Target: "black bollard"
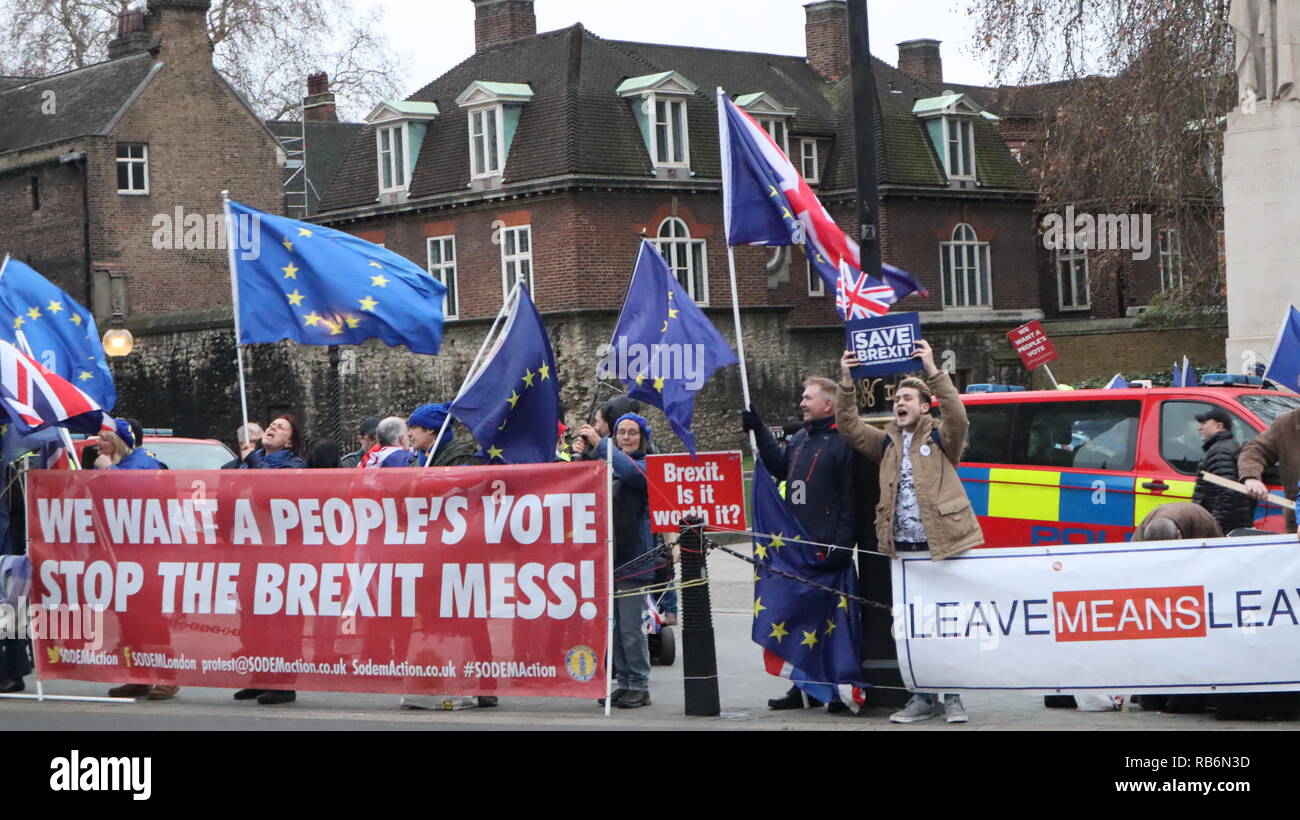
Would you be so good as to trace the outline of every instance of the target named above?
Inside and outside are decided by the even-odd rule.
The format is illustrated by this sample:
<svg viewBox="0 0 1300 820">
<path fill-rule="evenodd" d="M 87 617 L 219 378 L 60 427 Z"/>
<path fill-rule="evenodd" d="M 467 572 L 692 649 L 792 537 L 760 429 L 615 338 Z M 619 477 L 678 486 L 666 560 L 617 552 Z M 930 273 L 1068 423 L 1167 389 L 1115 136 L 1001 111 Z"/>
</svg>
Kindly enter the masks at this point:
<svg viewBox="0 0 1300 820">
<path fill-rule="evenodd" d="M 683 588 L 680 595 L 685 707 L 685 714 L 689 716 L 719 716 L 720 704 L 714 631 L 712 621 L 710 592 L 707 583 Z M 702 579 L 705 575 L 705 559 L 703 541 L 703 521 L 696 517 L 685 517 L 681 523 L 680 547 L 683 584 Z"/>
</svg>

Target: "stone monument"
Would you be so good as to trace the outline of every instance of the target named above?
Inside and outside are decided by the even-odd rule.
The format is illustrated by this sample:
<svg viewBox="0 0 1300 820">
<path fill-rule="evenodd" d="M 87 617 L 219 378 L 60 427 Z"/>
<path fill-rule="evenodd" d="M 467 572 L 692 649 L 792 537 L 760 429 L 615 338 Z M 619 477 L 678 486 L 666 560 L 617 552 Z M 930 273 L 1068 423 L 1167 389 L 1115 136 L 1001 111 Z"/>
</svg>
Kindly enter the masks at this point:
<svg viewBox="0 0 1300 820">
<path fill-rule="evenodd" d="M 1228 116 L 1225 137 L 1223 180 L 1229 331 L 1226 353 L 1229 372 L 1238 372 L 1270 357 L 1288 302 L 1300 306 L 1300 0 L 1232 0 L 1228 20 L 1235 33 L 1239 104 Z"/>
</svg>

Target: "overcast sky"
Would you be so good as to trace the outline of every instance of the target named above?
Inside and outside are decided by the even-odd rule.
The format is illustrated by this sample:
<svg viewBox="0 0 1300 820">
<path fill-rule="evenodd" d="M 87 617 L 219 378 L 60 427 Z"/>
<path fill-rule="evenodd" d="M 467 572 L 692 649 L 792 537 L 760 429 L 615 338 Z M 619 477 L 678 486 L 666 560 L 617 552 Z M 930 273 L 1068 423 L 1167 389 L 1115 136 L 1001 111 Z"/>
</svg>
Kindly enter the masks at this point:
<svg viewBox="0 0 1300 820">
<path fill-rule="evenodd" d="M 805 0 L 536 0 L 538 31 L 553 31 L 580 21 L 596 35 L 609 39 L 663 43 L 804 56 L 806 52 L 804 34 Z M 967 0 L 869 0 L 871 50 L 876 56 L 896 65 L 898 41 L 925 37 L 941 40 L 945 78 L 959 83 L 986 84 L 991 78 L 985 64 L 970 55 L 973 24 L 966 12 Z M 384 32 L 410 63 L 409 94 L 473 54 L 474 5 L 470 0 L 369 0 L 381 4 L 385 14 Z"/>
</svg>

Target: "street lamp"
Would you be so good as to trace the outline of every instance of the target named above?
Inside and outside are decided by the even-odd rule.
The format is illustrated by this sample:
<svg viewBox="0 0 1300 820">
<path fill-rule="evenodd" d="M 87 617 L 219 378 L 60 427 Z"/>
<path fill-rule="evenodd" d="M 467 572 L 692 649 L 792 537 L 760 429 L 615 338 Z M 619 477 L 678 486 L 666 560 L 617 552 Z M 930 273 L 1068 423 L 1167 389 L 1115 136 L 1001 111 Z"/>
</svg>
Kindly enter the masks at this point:
<svg viewBox="0 0 1300 820">
<path fill-rule="evenodd" d="M 125 357 L 132 352 L 134 345 L 134 338 L 130 331 L 124 327 L 123 314 L 114 312 L 111 328 L 103 334 L 102 342 L 105 353 L 110 357 Z"/>
</svg>

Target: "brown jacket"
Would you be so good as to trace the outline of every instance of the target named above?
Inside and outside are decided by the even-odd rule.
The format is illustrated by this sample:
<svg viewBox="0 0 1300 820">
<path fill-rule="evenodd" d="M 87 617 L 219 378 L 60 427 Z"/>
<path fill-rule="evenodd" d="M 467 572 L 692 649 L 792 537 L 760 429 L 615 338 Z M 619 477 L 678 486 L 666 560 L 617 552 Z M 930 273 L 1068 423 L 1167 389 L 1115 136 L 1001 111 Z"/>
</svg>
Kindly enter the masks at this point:
<svg viewBox="0 0 1300 820">
<path fill-rule="evenodd" d="M 1178 527 L 1183 539 L 1197 539 L 1220 538 L 1225 536 L 1218 523 L 1206 509 L 1197 504 L 1186 502 L 1172 502 L 1153 509 L 1142 521 L 1134 531 L 1131 541 L 1138 542 L 1146 541 L 1145 532 L 1147 525 L 1159 518 L 1168 518 Z"/>
<path fill-rule="evenodd" d="M 1242 483 L 1250 478 L 1260 479 L 1267 468 L 1276 463 L 1280 466 L 1281 483 L 1287 498 L 1295 501 L 1297 497 L 1297 485 L 1300 480 L 1300 410 L 1293 410 L 1278 417 L 1271 427 L 1243 446 L 1238 459 L 1238 470 Z M 1286 514 L 1288 532 L 1296 532 L 1295 514 L 1287 509 Z"/>
<path fill-rule="evenodd" d="M 983 543 L 982 530 L 956 470 L 964 447 L 969 422 L 958 393 L 948 376 L 942 372 L 926 380 L 940 406 L 943 419 L 938 425 L 929 414 L 921 418 L 913 435 L 910 454 L 921 519 L 928 541 L 932 559 L 941 560 Z M 854 390 L 840 384 L 837 398 L 836 425 L 841 435 L 857 450 L 880 465 L 880 499 L 876 509 L 876 526 L 881 552 L 894 556 L 893 532 L 898 478 L 901 466 L 903 435 L 896 422 L 891 421 L 883 431 L 863 422 L 859 416 Z M 942 453 L 933 446 L 931 429 L 938 430 Z M 929 451 L 928 457 L 920 454 L 923 446 Z"/>
</svg>

